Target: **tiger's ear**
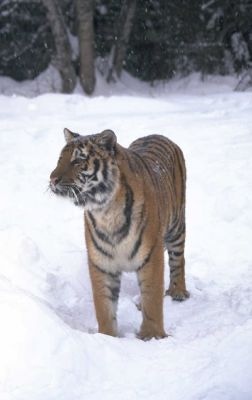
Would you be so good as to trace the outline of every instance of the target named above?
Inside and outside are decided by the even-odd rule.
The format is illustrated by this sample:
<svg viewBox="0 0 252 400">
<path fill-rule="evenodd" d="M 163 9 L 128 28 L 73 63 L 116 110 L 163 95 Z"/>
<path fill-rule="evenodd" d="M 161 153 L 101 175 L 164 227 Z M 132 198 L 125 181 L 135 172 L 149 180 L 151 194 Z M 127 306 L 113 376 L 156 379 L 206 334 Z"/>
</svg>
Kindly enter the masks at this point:
<svg viewBox="0 0 252 400">
<path fill-rule="evenodd" d="M 113 150 L 116 144 L 117 140 L 117 138 L 114 132 L 113 131 L 108 129 L 103 131 L 99 134 L 97 136 L 96 143 L 100 146 L 104 148 L 109 151 Z"/>
<path fill-rule="evenodd" d="M 64 134 L 66 142 L 68 143 L 72 140 L 79 137 L 80 135 L 76 133 L 70 131 L 69 129 L 65 128 L 64 129 Z"/>
</svg>

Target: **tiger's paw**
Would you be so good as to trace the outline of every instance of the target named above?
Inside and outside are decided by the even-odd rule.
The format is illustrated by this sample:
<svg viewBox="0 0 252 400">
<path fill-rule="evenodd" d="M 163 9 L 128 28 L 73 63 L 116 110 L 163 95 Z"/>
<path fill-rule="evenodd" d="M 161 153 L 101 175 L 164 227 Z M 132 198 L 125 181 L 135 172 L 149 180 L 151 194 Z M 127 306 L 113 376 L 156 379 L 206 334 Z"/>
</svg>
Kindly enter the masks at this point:
<svg viewBox="0 0 252 400">
<path fill-rule="evenodd" d="M 170 289 L 166 290 L 165 295 L 167 295 L 171 296 L 173 300 L 178 301 L 183 301 L 189 298 L 190 297 L 190 293 L 185 289 L 181 289 L 174 287 L 176 288 L 168 288 Z"/>
<path fill-rule="evenodd" d="M 148 341 L 152 339 L 156 339 L 157 340 L 161 339 L 169 337 L 168 336 L 168 335 L 164 333 L 165 334 L 152 334 L 142 335 L 140 332 L 137 336 L 137 338 L 142 340 L 144 341 Z"/>
<path fill-rule="evenodd" d="M 155 339 L 162 339 L 168 337 L 168 336 L 163 329 L 159 330 L 141 328 L 140 332 L 137 334 L 137 338 L 138 338 L 144 341 L 148 341 L 154 338 Z"/>
</svg>

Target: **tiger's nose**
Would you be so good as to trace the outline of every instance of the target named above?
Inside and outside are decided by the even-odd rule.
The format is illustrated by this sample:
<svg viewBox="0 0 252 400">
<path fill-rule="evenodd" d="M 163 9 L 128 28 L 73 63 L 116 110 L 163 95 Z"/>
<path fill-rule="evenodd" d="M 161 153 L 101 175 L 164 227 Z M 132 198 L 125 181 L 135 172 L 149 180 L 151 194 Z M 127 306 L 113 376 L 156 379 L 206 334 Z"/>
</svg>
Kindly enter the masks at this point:
<svg viewBox="0 0 252 400">
<path fill-rule="evenodd" d="M 55 176 L 51 176 L 50 179 L 51 184 L 56 185 L 60 182 L 60 177 Z"/>
</svg>

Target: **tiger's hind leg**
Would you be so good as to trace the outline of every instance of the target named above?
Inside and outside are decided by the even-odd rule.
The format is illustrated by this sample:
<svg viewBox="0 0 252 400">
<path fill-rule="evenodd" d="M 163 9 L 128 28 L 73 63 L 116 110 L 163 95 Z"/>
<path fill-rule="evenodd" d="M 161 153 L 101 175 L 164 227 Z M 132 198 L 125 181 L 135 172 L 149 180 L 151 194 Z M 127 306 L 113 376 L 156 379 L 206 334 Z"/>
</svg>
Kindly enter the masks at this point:
<svg viewBox="0 0 252 400">
<path fill-rule="evenodd" d="M 165 294 L 171 296 L 173 300 L 182 301 L 186 299 L 190 296 L 189 292 L 186 290 L 185 277 L 185 260 L 184 256 L 185 236 L 185 223 L 183 222 L 177 229 L 173 229 L 168 235 L 165 242 L 168 252 L 169 257 L 170 277 L 170 284 L 168 289 Z"/>
<path fill-rule="evenodd" d="M 96 314 L 97 319 L 98 323 L 98 332 L 112 336 L 117 336 L 117 320 L 116 316 L 121 280 L 121 273 L 112 274 L 104 271 L 96 266 L 91 262 L 89 262 L 89 269 L 92 285 L 93 295 Z"/>
</svg>

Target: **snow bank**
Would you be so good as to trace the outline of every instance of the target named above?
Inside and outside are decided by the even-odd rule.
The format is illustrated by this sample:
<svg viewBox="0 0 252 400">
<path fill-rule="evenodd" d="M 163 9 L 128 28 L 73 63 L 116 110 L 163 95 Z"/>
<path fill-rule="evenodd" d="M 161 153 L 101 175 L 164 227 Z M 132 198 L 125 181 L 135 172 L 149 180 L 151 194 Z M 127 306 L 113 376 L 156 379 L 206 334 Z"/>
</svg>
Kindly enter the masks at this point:
<svg viewBox="0 0 252 400">
<path fill-rule="evenodd" d="M 211 93 L 217 93 L 232 92 L 236 87 L 241 77 L 233 75 L 233 76 L 203 75 L 200 73 L 192 73 L 185 77 L 178 76 L 168 81 L 155 81 L 150 84 L 139 80 L 124 72 L 119 82 L 108 84 L 103 76 L 97 69 L 96 74 L 96 84 L 94 96 L 109 96 L 118 95 L 141 96 L 145 97 L 147 95 L 153 97 L 165 97 L 172 93 L 180 93 L 192 95 L 192 94 L 203 95 Z M 47 93 L 56 93 L 61 91 L 61 79 L 58 71 L 53 66 L 49 66 L 44 72 L 39 75 L 36 79 L 19 82 L 4 76 L 0 76 L 0 94 L 9 96 L 15 95 L 32 97 Z M 74 94 L 83 94 L 83 90 L 78 79 Z M 251 87 L 247 89 L 251 91 Z"/>
<path fill-rule="evenodd" d="M 252 93 L 212 93 L 205 96 L 197 95 L 168 94 L 159 89 L 161 98 L 119 96 L 88 98 L 78 95 L 66 96 L 49 94 L 34 98 L 0 96 L 0 165 L 1 169 L 0 226 L 0 400 L 111 400 L 115 399 L 196 400 L 250 400 L 252 396 L 251 364 L 252 360 L 252 259 L 251 255 L 252 215 L 251 211 L 252 193 L 250 174 L 252 167 Z M 165 297 L 165 327 L 170 336 L 160 341 L 140 342 L 135 336 L 141 321 L 141 316 L 135 305 L 140 293 L 133 273 L 124 276 L 118 311 L 120 338 L 111 338 L 97 333 L 84 242 L 82 212 L 71 204 L 50 194 L 47 190 L 49 174 L 54 167 L 60 150 L 64 143 L 62 131 L 65 126 L 85 134 L 111 128 L 117 133 L 119 143 L 126 145 L 139 136 L 154 133 L 165 134 L 180 145 L 184 151 L 188 170 L 186 270 L 188 287 L 192 297 L 181 305 Z M 169 278 L 166 271 L 166 288 Z"/>
</svg>

